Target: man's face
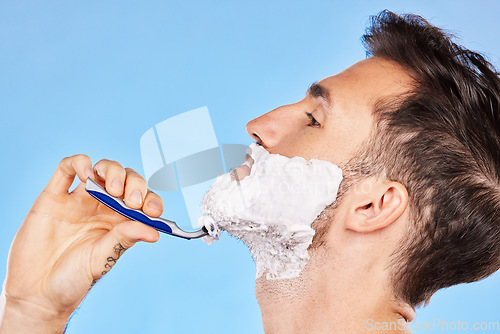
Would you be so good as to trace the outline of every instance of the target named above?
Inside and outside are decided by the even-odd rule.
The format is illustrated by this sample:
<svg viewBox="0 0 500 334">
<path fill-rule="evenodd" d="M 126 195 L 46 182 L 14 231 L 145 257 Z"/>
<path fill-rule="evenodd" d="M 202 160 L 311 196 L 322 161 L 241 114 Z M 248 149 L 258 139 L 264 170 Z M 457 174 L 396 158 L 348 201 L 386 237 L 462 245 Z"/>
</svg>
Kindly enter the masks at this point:
<svg viewBox="0 0 500 334">
<path fill-rule="evenodd" d="M 379 99 L 402 92 L 407 75 L 396 65 L 380 58 L 371 58 L 360 62 L 339 74 L 312 85 L 302 101 L 278 108 L 248 123 L 247 130 L 260 145 L 251 145 L 251 157 L 255 162 L 252 167 L 240 166 L 235 170 L 236 176 L 232 178 L 227 174 L 219 176 L 203 199 L 202 210 L 203 214 L 218 224 L 221 229 L 240 239 L 249 247 L 256 262 L 258 277 L 267 270 L 266 277 L 277 278 L 297 277 L 309 258 L 307 250 L 315 234 L 311 225 L 326 207 L 335 202 L 339 185 L 342 179 L 342 173 L 338 167 L 351 158 L 368 138 L 374 122 L 372 115 L 373 106 Z"/>
<path fill-rule="evenodd" d="M 359 62 L 340 73 L 322 80 L 310 87 L 304 99 L 294 104 L 282 106 L 251 121 L 247 125 L 247 132 L 271 153 L 283 155 L 289 157 L 300 156 L 306 159 L 324 159 L 339 165 L 349 160 L 368 138 L 374 122 L 372 114 L 374 103 L 381 98 L 400 94 L 404 92 L 410 80 L 409 76 L 396 63 L 377 57 L 372 57 Z"/>
</svg>

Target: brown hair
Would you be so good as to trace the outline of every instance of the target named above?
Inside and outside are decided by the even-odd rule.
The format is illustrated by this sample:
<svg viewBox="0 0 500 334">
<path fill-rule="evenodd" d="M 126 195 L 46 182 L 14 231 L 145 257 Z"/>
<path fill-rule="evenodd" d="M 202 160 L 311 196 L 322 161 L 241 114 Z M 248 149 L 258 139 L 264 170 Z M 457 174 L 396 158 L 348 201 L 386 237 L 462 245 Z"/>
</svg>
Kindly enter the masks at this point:
<svg viewBox="0 0 500 334">
<path fill-rule="evenodd" d="M 481 55 L 454 43 L 452 37 L 419 16 L 410 14 L 398 15 L 386 10 L 371 18 L 371 24 L 362 39 L 368 54 L 391 60 L 406 68 L 415 81 L 415 86 L 408 95 L 391 100 L 379 101 L 374 110 L 377 120 L 377 127 L 371 140 L 362 152 L 348 164 L 351 169 L 366 176 L 379 175 L 405 185 L 409 194 L 410 225 L 408 231 L 392 258 L 391 266 L 395 296 L 413 306 L 426 302 L 437 290 L 460 283 L 477 281 L 500 269 L 500 79 L 494 67 Z"/>
</svg>

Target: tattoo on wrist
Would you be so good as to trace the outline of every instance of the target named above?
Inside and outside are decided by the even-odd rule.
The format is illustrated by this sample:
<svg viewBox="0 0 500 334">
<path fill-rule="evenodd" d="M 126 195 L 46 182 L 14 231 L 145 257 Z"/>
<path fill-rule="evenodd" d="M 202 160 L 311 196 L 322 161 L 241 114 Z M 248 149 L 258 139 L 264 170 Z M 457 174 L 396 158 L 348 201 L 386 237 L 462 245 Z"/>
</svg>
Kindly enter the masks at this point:
<svg viewBox="0 0 500 334">
<path fill-rule="evenodd" d="M 104 266 L 105 269 L 101 272 L 101 277 L 93 280 L 89 289 L 93 287 L 99 280 L 103 276 L 111 270 L 111 269 L 116 263 L 116 262 L 127 249 L 124 247 L 119 243 L 113 247 L 113 249 L 114 255 L 112 256 L 107 257 L 106 262 Z"/>
</svg>

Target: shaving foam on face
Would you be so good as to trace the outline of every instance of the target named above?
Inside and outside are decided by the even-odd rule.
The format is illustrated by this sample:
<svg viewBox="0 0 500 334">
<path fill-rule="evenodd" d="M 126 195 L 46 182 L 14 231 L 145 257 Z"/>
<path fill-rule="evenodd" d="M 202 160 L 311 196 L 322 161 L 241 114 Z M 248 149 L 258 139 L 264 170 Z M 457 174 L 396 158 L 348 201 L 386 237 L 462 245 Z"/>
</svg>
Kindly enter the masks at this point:
<svg viewBox="0 0 500 334">
<path fill-rule="evenodd" d="M 260 145 L 253 143 L 248 150 L 251 157 L 247 157 L 243 170 L 250 174 L 240 179 L 236 173 L 236 179 L 229 174 L 220 175 L 204 197 L 202 204 L 203 217 L 199 221 L 200 226 L 214 225 L 241 240 L 249 247 L 256 264 L 258 278 L 267 270 L 266 279 L 281 279 L 298 277 L 309 258 L 307 250 L 312 241 L 314 234 L 311 224 L 324 209 L 335 201 L 342 176 L 342 170 L 331 162 L 313 159 L 309 160 L 299 157 L 289 158 L 276 154 L 271 154 Z M 214 237 L 207 237 L 208 241 L 213 241 Z M 247 163 L 253 159 L 253 165 Z"/>
</svg>

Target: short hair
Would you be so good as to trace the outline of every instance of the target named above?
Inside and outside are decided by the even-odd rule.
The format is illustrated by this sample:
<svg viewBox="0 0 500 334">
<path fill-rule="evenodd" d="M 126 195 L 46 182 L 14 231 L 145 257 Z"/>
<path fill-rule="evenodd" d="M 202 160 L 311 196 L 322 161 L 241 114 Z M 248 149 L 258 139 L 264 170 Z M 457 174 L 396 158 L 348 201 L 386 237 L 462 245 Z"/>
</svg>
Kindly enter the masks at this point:
<svg viewBox="0 0 500 334">
<path fill-rule="evenodd" d="M 500 79 L 495 69 L 482 55 L 455 44 L 452 36 L 432 25 L 420 16 L 411 14 L 398 15 L 387 10 L 371 17 L 371 23 L 362 39 L 368 55 L 388 59 L 401 65 L 414 80 L 414 85 L 407 95 L 379 101 L 374 108 L 376 128 L 361 153 L 348 164 L 356 172 L 362 171 L 364 176 L 377 175 L 404 185 L 408 190 L 410 219 L 407 233 L 392 256 L 389 265 L 395 297 L 413 306 L 427 302 L 437 290 L 461 283 L 477 281 L 500 269 Z"/>
</svg>

